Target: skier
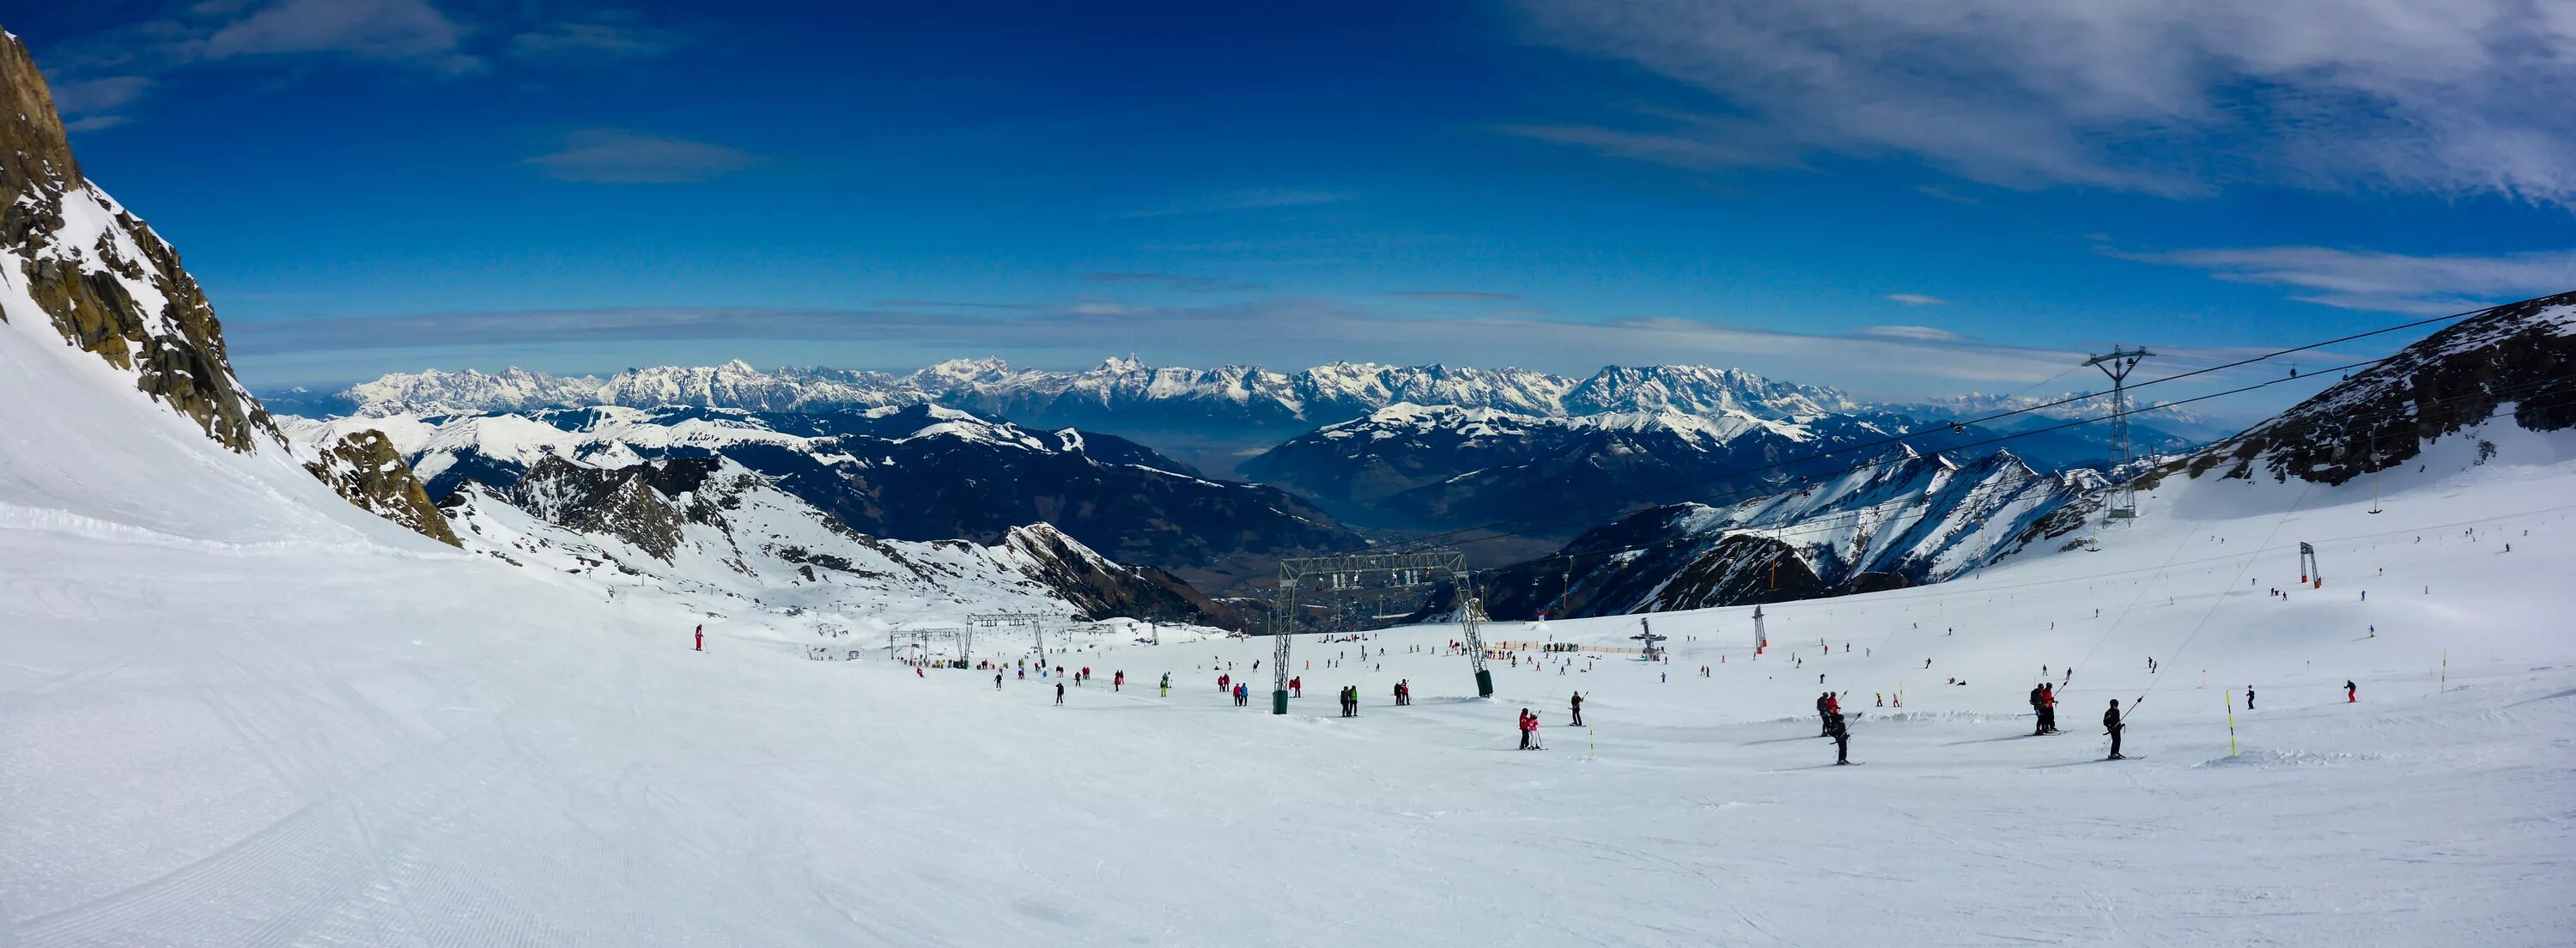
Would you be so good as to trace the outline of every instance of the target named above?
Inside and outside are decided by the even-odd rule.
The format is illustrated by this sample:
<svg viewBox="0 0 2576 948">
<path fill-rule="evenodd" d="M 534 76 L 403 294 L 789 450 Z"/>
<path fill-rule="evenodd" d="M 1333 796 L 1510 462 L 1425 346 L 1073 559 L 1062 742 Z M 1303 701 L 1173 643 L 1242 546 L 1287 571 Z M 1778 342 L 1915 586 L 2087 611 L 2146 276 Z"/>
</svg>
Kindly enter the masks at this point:
<svg viewBox="0 0 2576 948">
<path fill-rule="evenodd" d="M 1829 707 L 1830 692 L 1822 693 L 1814 702 L 1814 706 L 1820 718 L 1820 736 L 1830 737 L 1832 732 Z"/>
<path fill-rule="evenodd" d="M 1248 685 L 1238 683 L 1234 688 L 1234 700 L 1237 707 L 1248 707 Z"/>
<path fill-rule="evenodd" d="M 1519 750 L 1528 750 L 1533 749 L 1537 727 L 1537 720 L 1535 715 L 1524 707 L 1519 713 L 1517 724 L 1520 734 Z"/>
<path fill-rule="evenodd" d="M 1065 702 L 1065 683 L 1059 679 L 1056 683 L 1055 699 L 1054 703 L 1062 706 Z"/>
<path fill-rule="evenodd" d="M 2029 704 L 2033 709 L 2035 721 L 2033 737 L 2045 734 L 2047 730 L 2045 703 L 2042 697 L 2045 684 L 2032 687 L 2027 699 Z"/>
<path fill-rule="evenodd" d="M 699 651 L 703 651 L 703 624 L 699 624 L 695 629 L 693 650 Z"/>
<path fill-rule="evenodd" d="M 1159 683 L 1159 692 L 1161 697 L 1168 697 L 1170 686 L 1170 673 L 1166 672 L 1161 677 Z"/>
<path fill-rule="evenodd" d="M 1829 735 L 1834 739 L 1837 747 L 1837 758 L 1836 765 L 1848 765 L 1848 749 L 1849 733 L 1846 721 L 1840 713 L 1835 713 L 1828 720 Z"/>
<path fill-rule="evenodd" d="M 2353 703 L 2357 702 L 2357 685 L 2349 679 L 2346 684 L 2347 696 L 2347 703 Z"/>
<path fill-rule="evenodd" d="M 2040 714 L 2044 733 L 2058 733 L 2059 729 L 2055 723 L 2055 697 L 2053 687 L 2043 681 L 2041 685 L 2041 703 Z"/>
<path fill-rule="evenodd" d="M 1114 672 L 1113 679 L 1113 690 L 1114 692 L 1123 690 L 1123 685 L 1125 677 L 1123 670 Z"/>
<path fill-rule="evenodd" d="M 1290 688 L 1294 697 L 1302 698 L 1302 676 L 1292 677 L 1289 683 Z"/>
<path fill-rule="evenodd" d="M 2254 709 L 2256 693 L 2254 688 L 2249 685 L 2246 690 L 2247 706 L 2249 711 Z"/>
<path fill-rule="evenodd" d="M 1004 679 L 1003 673 L 997 671 L 995 678 L 995 690 L 1002 690 Z"/>
<path fill-rule="evenodd" d="M 1579 727 L 1585 726 L 1583 721 L 1581 709 L 1583 702 L 1583 696 L 1577 691 L 1572 693 L 1569 700 L 1570 710 L 1570 726 Z"/>
<path fill-rule="evenodd" d="M 2120 750 L 2124 728 L 2124 724 L 2117 699 L 2111 699 L 2103 718 L 2103 724 L 2110 739 L 2110 749 L 2106 760 L 2118 760 L 2125 759 Z"/>
</svg>

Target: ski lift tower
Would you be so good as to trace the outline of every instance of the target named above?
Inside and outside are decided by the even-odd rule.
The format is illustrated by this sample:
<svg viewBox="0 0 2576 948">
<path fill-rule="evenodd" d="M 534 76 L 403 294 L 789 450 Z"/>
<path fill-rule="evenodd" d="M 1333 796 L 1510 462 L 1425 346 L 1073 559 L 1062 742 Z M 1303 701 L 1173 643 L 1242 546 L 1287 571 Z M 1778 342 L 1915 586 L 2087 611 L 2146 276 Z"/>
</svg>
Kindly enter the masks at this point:
<svg viewBox="0 0 2576 948">
<path fill-rule="evenodd" d="M 968 617 L 969 629 L 982 628 L 998 631 L 1021 628 L 1029 629 L 1035 642 L 1037 658 L 1042 667 L 1047 663 L 1043 637 L 1045 621 L 1057 617 L 1042 613 L 1025 612 L 972 614 Z"/>
<path fill-rule="evenodd" d="M 1276 716 L 1287 714 L 1292 643 L 1296 634 L 1295 618 L 1309 601 L 1341 604 L 1332 615 L 1348 615 L 1350 606 L 1371 598 L 1382 600 L 1396 593 L 1428 594 L 1439 583 L 1451 584 L 1458 606 L 1457 617 L 1481 698 L 1490 698 L 1495 691 L 1482 647 L 1480 628 L 1487 619 L 1473 586 L 1464 553 L 1452 546 L 1407 553 L 1361 553 L 1281 559 L 1277 605 L 1272 614 L 1274 682 L 1273 711 Z"/>
<path fill-rule="evenodd" d="M 1640 616 L 1641 633 L 1630 638 L 1641 641 L 1643 648 L 1643 660 L 1649 662 L 1656 661 L 1660 653 L 1657 643 L 1667 640 L 1667 636 L 1652 633 L 1648 618 Z"/>
<path fill-rule="evenodd" d="M 2132 458 L 2128 421 L 2129 408 L 2125 391 L 2125 378 L 2143 358 L 2156 355 L 2142 347 L 2131 351 L 2116 345 L 2112 353 L 2090 357 L 2085 364 L 2103 370 L 2114 384 L 2111 400 L 2110 430 L 2111 450 L 2108 474 L 2115 479 L 2121 478 L 2121 470 Z M 2136 518 L 2135 492 L 2127 480 L 2118 480 L 2105 505 L 2105 521 Z"/>
</svg>

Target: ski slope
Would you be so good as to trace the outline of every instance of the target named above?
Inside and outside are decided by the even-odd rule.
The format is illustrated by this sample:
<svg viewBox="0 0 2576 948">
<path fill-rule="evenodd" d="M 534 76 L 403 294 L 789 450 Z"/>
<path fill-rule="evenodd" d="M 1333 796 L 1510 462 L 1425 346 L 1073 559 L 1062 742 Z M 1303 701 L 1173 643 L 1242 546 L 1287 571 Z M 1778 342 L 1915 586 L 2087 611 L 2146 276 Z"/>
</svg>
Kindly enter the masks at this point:
<svg viewBox="0 0 2576 948">
<path fill-rule="evenodd" d="M 1309 692 L 1284 719 L 1266 713 L 1266 639 L 1135 645 L 1119 634 L 1083 638 L 1063 660 L 1100 676 L 1054 707 L 1053 681 L 804 658 L 807 633 L 644 593 L 605 600 L 587 579 L 450 551 L 353 510 L 283 462 L 231 455 L 67 348 L 0 345 L 0 773 L 0 945 L 1126 945 L 2234 944 L 2555 945 L 2576 931 L 2576 636 L 2568 636 L 2576 457 L 2564 436 L 2508 438 L 2484 466 L 2435 450 L 2421 476 L 2391 476 L 2376 516 L 2368 484 L 2170 483 L 2095 551 L 2024 555 L 1949 585 L 1768 608 L 1774 650 L 1754 659 L 1746 609 L 1656 615 L 1675 660 L 1496 665 L 1497 701 L 1478 700 L 1446 626 L 1381 633 L 1388 657 L 1324 667 L 1356 645 L 1296 643 Z M 1809 712 L 1820 673 L 1854 711 L 1853 768 L 1836 768 Z M 1488 636 L 1629 645 L 1632 619 L 1494 625 Z M 2075 667 L 2057 736 L 2031 738 L 2023 696 L 2041 668 Z M 2124 762 L 2099 762 L 2098 707 L 2140 697 Z M 2302 539 L 2319 546 L 2328 582 L 2285 599 Z M 1215 693 L 1216 665 L 1232 661 L 1257 689 L 1249 710 Z M 1514 752 L 1513 712 L 1541 711 L 1546 752 Z M 1595 729 L 1562 728 L 1565 695 L 1580 688 Z M 2222 698 L 2254 685 L 2260 708 L 2236 709 L 2233 757 Z M 1331 690 L 1359 685 L 1362 716 L 1335 718 Z M 1415 683 L 1417 706 L 1388 707 L 1397 679 Z M 1872 707 L 1871 692 L 1903 693 L 1903 711 Z"/>
</svg>

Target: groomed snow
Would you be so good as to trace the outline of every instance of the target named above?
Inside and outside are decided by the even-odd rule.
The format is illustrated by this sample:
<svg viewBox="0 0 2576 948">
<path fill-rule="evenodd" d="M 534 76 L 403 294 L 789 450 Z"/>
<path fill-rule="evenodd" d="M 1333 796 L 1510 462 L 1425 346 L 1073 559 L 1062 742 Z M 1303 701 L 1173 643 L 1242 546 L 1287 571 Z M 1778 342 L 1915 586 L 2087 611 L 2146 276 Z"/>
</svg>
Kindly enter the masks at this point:
<svg viewBox="0 0 2576 948">
<path fill-rule="evenodd" d="M 1061 660 L 1100 676 L 1053 707 L 1053 681 L 902 668 L 854 633 L 865 661 L 806 661 L 811 631 L 754 617 L 716 621 L 652 594 L 603 600 L 590 578 L 451 552 L 355 513 L 275 457 L 233 457 L 112 378 L 77 378 L 95 358 L 27 338 L 0 344 L 1 500 L 0 548 L 0 945 L 1332 945 L 2117 944 L 2564 945 L 2575 924 L 2576 637 L 2566 635 L 2576 474 L 2565 437 L 2503 438 L 2498 460 L 2391 477 L 2376 516 L 2367 479 L 2330 490 L 2264 483 L 2175 483 L 2146 499 L 2146 519 L 2102 534 L 2103 551 L 2025 556 L 1939 587 L 1768 608 L 1774 651 L 1753 661 L 1745 608 L 1654 616 L 1677 657 L 1495 667 L 1498 701 L 1474 700 L 1464 659 L 1437 654 L 1447 627 L 1382 633 L 1389 656 L 1324 667 L 1354 645 L 1296 642 L 1308 693 L 1284 719 L 1266 713 L 1268 640 L 1133 646 L 1132 635 L 1094 635 Z M 2042 666 L 2076 666 L 2059 736 L 2031 738 L 2023 696 Z M 1625 618 L 1491 626 L 1491 638 L 1631 645 Z M 1835 768 L 1808 709 L 1820 686 L 1846 689 L 1859 768 Z M 2099 763 L 2098 708 L 2142 695 L 2123 763 Z M 1546 752 L 1512 751 L 1512 713 L 1540 710 Z M 2300 540 L 2325 557 L 2325 588 L 2292 588 Z M 2233 712 L 2242 753 L 2230 757 L 2223 699 L 2250 683 L 2261 707 Z M 1249 710 L 1214 693 L 1222 661 L 1257 688 Z M 1596 730 L 1562 728 L 1565 695 L 1580 688 Z M 1328 694 L 1357 684 L 1363 716 L 1335 718 Z M 1387 706 L 1399 677 L 1417 686 L 1416 707 Z M 1008 637 L 976 652 L 1013 659 L 1024 645 Z M 1903 692 L 1903 712 L 1872 706 L 1872 692 Z"/>
</svg>

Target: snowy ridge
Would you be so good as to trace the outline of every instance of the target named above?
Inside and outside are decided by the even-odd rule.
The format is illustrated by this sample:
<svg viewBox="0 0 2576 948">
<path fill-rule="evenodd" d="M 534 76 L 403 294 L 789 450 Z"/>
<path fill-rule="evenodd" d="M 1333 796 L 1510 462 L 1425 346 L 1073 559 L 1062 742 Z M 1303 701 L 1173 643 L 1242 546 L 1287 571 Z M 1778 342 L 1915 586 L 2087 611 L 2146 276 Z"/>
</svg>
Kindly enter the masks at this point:
<svg viewBox="0 0 2576 948">
<path fill-rule="evenodd" d="M 2052 517 L 2089 509 L 2108 481 L 2088 469 L 2046 475 L 2000 450 L 1968 465 L 1902 448 L 1885 462 L 1800 485 L 1795 489 L 1721 506 L 1687 502 L 1639 511 L 1579 536 L 1557 555 L 1498 572 L 1492 605 L 1506 614 L 1550 608 L 1555 614 L 1602 615 L 1791 600 L 1951 580 L 2051 537 Z M 1570 592 L 1543 579 L 1571 569 Z"/>
<path fill-rule="evenodd" d="M 348 417 L 284 422 L 299 440 L 318 440 L 368 428 L 384 430 L 438 497 L 470 480 L 505 489 L 549 458 L 584 468 L 619 468 L 644 461 L 722 455 L 773 479 L 785 490 L 858 532 L 907 540 L 967 539 L 996 544 L 1012 529 L 1044 521 L 1124 564 L 1258 573 L 1262 558 L 1291 550 L 1355 549 L 1366 542 L 1308 504 L 1276 488 L 1215 480 L 1122 438 L 1071 431 L 1040 432 L 965 411 L 926 404 L 824 414 L 754 412 L 735 409 L 604 406 L 497 415 Z"/>
<path fill-rule="evenodd" d="M 279 438 L 263 410 L 232 372 L 213 310 L 168 243 L 84 176 L 74 158 L 45 82 L 21 41 L 0 40 L 0 129 L 0 200 L 11 223 L 0 238 L 0 320 L 57 334 L 54 342 L 84 350 L 124 377 L 124 385 L 195 421 L 201 433 L 235 451 L 248 453 L 278 447 Z"/>
<path fill-rule="evenodd" d="M 1175 616 L 1200 616 L 1198 605 L 1043 525 L 1013 529 L 992 547 L 953 541 L 923 543 L 879 540 L 855 533 L 753 471 L 723 458 L 670 461 L 600 471 L 550 457 L 505 492 L 471 482 L 442 502 L 467 549 L 519 565 L 545 569 L 593 585 L 605 601 L 642 584 L 724 611 L 791 611 L 846 628 L 880 631 L 911 622 L 957 623 L 974 611 L 1020 611 L 1093 619 L 1148 609 Z"/>
<path fill-rule="evenodd" d="M 2333 486 L 2371 472 L 2401 468 L 2444 439 L 2463 437 L 2482 446 L 2477 464 L 2493 456 L 2498 430 L 2556 431 L 2576 426 L 2576 292 L 2488 310 L 2445 328 L 2268 420 L 2194 455 L 2184 466 L 2194 478 L 2216 469 L 2229 477 L 2251 477 L 2258 467 L 2276 481 L 2292 479 Z"/>
<path fill-rule="evenodd" d="M 1732 407 L 1694 413 L 1675 410 L 1606 412 L 1568 417 L 1523 415 L 1498 410 L 1400 403 L 1287 441 L 1241 465 L 1244 473 L 1304 491 L 1347 520 L 1391 527 L 1450 529 L 1567 506 L 1586 497 L 1619 497 L 1642 503 L 1672 502 L 1749 489 L 1776 488 L 1795 476 L 1819 476 L 1849 465 L 1851 458 L 1828 453 L 1884 441 L 1918 427 L 1904 416 L 1846 413 L 1770 418 Z M 1911 437 L 1928 452 L 1989 437 L 1988 431 L 1938 426 Z M 1566 539 L 1600 520 L 1562 519 L 1519 527 Z M 1602 507 L 1592 517 L 1613 516 L 1617 507 Z"/>
</svg>

